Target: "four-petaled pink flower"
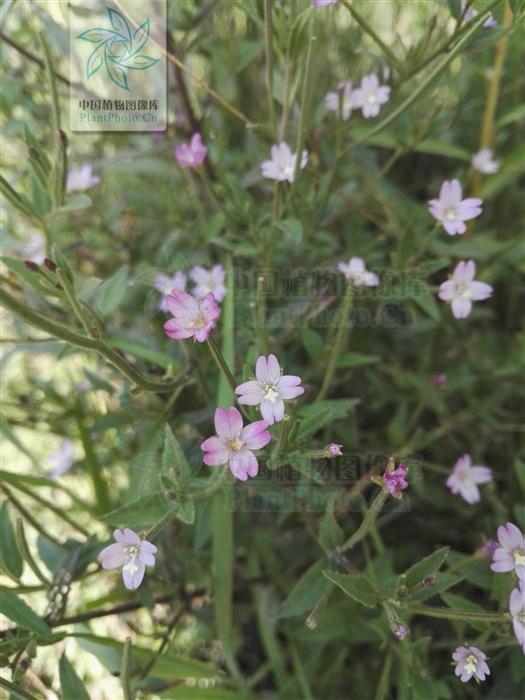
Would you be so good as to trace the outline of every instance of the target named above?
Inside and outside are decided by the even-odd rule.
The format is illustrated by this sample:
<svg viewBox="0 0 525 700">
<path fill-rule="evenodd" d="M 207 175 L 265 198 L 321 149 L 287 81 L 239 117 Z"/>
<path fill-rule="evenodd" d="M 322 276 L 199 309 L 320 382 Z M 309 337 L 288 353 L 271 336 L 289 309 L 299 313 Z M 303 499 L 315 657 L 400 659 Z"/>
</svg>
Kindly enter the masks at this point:
<svg viewBox="0 0 525 700">
<path fill-rule="evenodd" d="M 439 199 L 433 199 L 429 201 L 429 211 L 433 217 L 439 221 L 449 235 L 464 234 L 466 230 L 466 226 L 464 222 L 478 217 L 482 212 L 482 199 L 478 198 L 472 198 L 462 199 L 462 190 L 460 182 L 456 179 L 449 181 L 444 181 L 440 190 Z"/>
<path fill-rule="evenodd" d="M 400 463 L 397 469 L 393 470 L 388 469 L 384 472 L 383 477 L 384 486 L 385 486 L 391 496 L 398 498 L 401 496 L 401 491 L 406 489 L 409 485 L 407 480 L 408 468 L 405 464 Z"/>
<path fill-rule="evenodd" d="M 261 165 L 261 172 L 264 177 L 275 180 L 293 182 L 294 178 L 296 162 L 296 154 L 292 152 L 289 146 L 286 143 L 282 142 L 271 147 L 271 160 L 263 161 Z M 300 165 L 300 170 L 306 166 L 308 158 L 307 150 L 303 150 Z"/>
<path fill-rule="evenodd" d="M 356 103 L 355 92 L 350 81 L 343 81 L 338 83 L 336 90 L 328 93 L 325 98 L 325 104 L 328 109 L 337 113 L 339 113 L 340 107 L 341 104 L 341 116 L 344 121 L 348 120 L 353 110 L 361 105 L 357 101 Z"/>
<path fill-rule="evenodd" d="M 340 262 L 338 264 L 338 270 L 345 276 L 347 280 L 352 280 L 353 286 L 377 286 L 379 283 L 379 278 L 377 274 L 366 270 L 364 260 L 359 257 L 351 257 L 348 263 Z"/>
<path fill-rule="evenodd" d="M 176 290 L 181 291 L 185 291 L 187 279 L 184 273 L 178 271 L 171 277 L 163 273 L 157 274 L 154 280 L 154 287 L 161 295 L 161 300 L 159 304 L 159 309 L 162 311 L 168 311 L 167 297 L 171 292 Z"/>
<path fill-rule="evenodd" d="M 191 279 L 195 282 L 195 286 L 192 291 L 192 295 L 198 299 L 202 299 L 211 292 L 214 296 L 217 302 L 222 302 L 226 294 L 226 288 L 224 284 L 225 272 L 222 265 L 217 264 L 209 271 L 200 266 L 195 266 L 190 272 Z"/>
<path fill-rule="evenodd" d="M 456 649 L 452 655 L 453 660 L 456 662 L 455 675 L 459 677 L 462 682 L 468 682 L 473 676 L 476 682 L 485 680 L 486 676 L 490 675 L 490 670 L 486 662 L 487 657 L 479 648 L 472 646 L 467 647 L 461 646 Z"/>
<path fill-rule="evenodd" d="M 330 444 L 326 446 L 325 451 L 326 452 L 328 457 L 332 458 L 333 457 L 342 456 L 343 452 L 342 454 L 341 448 L 344 446 L 342 444 L 330 443 Z"/>
<path fill-rule="evenodd" d="M 452 473 L 448 478 L 446 484 L 453 494 L 459 494 L 467 503 L 472 504 L 479 502 L 481 496 L 477 485 L 487 483 L 492 480 L 492 470 L 483 466 L 472 466 L 471 458 L 469 454 L 464 454 L 455 463 Z"/>
<path fill-rule="evenodd" d="M 204 342 L 208 337 L 220 315 L 220 310 L 213 294 L 209 293 L 204 299 L 198 300 L 186 292 L 175 290 L 166 297 L 167 310 L 174 316 L 164 324 L 165 334 L 175 340 L 193 337 L 196 342 Z"/>
<path fill-rule="evenodd" d="M 123 530 L 117 529 L 112 533 L 116 542 L 104 548 L 99 555 L 99 559 L 103 568 L 107 570 L 118 568 L 122 570 L 122 576 L 125 587 L 129 590 L 137 589 L 143 580 L 146 566 L 154 566 L 157 547 L 148 541 L 142 540 L 132 529 L 127 528 Z"/>
<path fill-rule="evenodd" d="M 202 164 L 208 152 L 207 147 L 203 145 L 201 136 L 198 132 L 194 133 L 189 143 L 183 143 L 177 146 L 175 150 L 175 156 L 180 166 L 184 168 L 196 168 Z"/>
<path fill-rule="evenodd" d="M 454 270 L 452 278 L 441 284 L 439 288 L 438 296 L 442 301 L 451 302 L 452 312 L 456 319 L 463 319 L 470 315 L 472 308 L 472 302 L 485 300 L 491 296 L 493 290 L 492 286 L 486 283 L 474 280 L 476 269 L 474 261 L 460 261 Z"/>
<path fill-rule="evenodd" d="M 259 405 L 263 417 L 269 425 L 284 420 L 284 400 L 294 399 L 304 393 L 304 388 L 300 386 L 301 377 L 290 375 L 281 376 L 281 368 L 275 355 L 271 354 L 267 358 L 261 355 L 256 361 L 256 380 L 248 381 L 236 387 L 235 391 L 240 404 L 255 406 Z"/>
<path fill-rule="evenodd" d="M 67 179 L 67 192 L 82 192 L 93 187 L 100 182 L 100 177 L 96 176 L 92 174 L 92 167 L 90 164 L 86 164 L 77 169 L 72 169 L 68 172 Z"/>
<path fill-rule="evenodd" d="M 374 72 L 364 76 L 359 87 L 354 91 L 353 96 L 355 106 L 360 107 L 364 118 L 369 118 L 377 116 L 380 111 L 381 105 L 385 104 L 389 100 L 391 88 L 388 86 L 380 85 L 378 77 Z"/>
<path fill-rule="evenodd" d="M 243 420 L 241 414 L 234 406 L 227 409 L 216 408 L 214 420 L 216 436 L 208 438 L 201 444 L 201 448 L 205 453 L 203 460 L 206 465 L 214 467 L 228 464 L 230 470 L 237 479 L 244 481 L 258 474 L 258 461 L 253 451 L 261 449 L 271 441 L 271 437 L 267 422 L 263 420 L 254 422 L 243 428 Z"/>
<path fill-rule="evenodd" d="M 503 572 L 515 571 L 518 577 L 525 582 L 525 536 L 515 524 L 509 522 L 504 526 L 500 526 L 497 531 L 499 545 L 493 555 L 493 560 L 491 566 L 491 570 L 498 573 Z"/>
<path fill-rule="evenodd" d="M 499 169 L 500 165 L 499 161 L 494 160 L 493 155 L 493 150 L 489 148 L 482 148 L 480 151 L 473 155 L 471 162 L 473 168 L 483 174 L 495 174 Z"/>
<path fill-rule="evenodd" d="M 510 595 L 509 602 L 509 610 L 512 617 L 514 633 L 521 647 L 524 654 L 525 654 L 525 581 L 520 580 L 519 587 L 513 590 Z"/>
</svg>

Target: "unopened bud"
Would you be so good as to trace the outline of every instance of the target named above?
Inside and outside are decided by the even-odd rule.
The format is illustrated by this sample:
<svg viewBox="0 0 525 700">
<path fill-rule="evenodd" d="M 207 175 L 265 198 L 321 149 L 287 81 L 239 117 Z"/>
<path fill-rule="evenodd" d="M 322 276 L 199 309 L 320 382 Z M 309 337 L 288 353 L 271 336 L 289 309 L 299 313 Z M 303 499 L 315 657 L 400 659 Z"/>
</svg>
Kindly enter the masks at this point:
<svg viewBox="0 0 525 700">
<path fill-rule="evenodd" d="M 24 264 L 29 270 L 34 271 L 38 271 L 39 267 L 37 264 L 32 261 L 28 260 L 26 260 L 25 259 Z"/>
<path fill-rule="evenodd" d="M 53 260 L 49 258 L 45 258 L 44 260 L 44 264 L 48 270 L 52 271 L 50 272 L 55 272 L 57 268 L 56 264 Z"/>
<path fill-rule="evenodd" d="M 393 628 L 393 633 L 397 639 L 401 640 L 405 638 L 409 633 L 409 629 L 406 625 L 399 623 Z"/>
<path fill-rule="evenodd" d="M 437 577 L 433 575 L 429 575 L 424 578 L 423 581 L 424 586 L 429 587 L 434 587 L 437 582 Z"/>
</svg>

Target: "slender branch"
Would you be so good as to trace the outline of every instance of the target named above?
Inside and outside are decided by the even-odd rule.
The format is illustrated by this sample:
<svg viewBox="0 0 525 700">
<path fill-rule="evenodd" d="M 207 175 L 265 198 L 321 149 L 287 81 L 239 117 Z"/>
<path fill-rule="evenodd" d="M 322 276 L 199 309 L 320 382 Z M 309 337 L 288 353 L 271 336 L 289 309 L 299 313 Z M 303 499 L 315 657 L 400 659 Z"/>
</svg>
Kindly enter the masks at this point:
<svg viewBox="0 0 525 700">
<path fill-rule="evenodd" d="M 339 310 L 340 316 L 336 337 L 333 343 L 331 353 L 326 367 L 325 374 L 321 388 L 316 398 L 316 402 L 322 400 L 330 389 L 335 372 L 340 353 L 343 347 L 348 328 L 348 318 L 352 303 L 353 295 L 353 287 L 352 280 L 348 280 L 346 291 Z"/>
<path fill-rule="evenodd" d="M 33 54 L 10 37 L 0 31 L 0 39 L 26 58 L 36 64 L 42 69 L 46 68 L 45 62 L 40 58 Z M 53 71 L 56 78 L 65 85 L 69 87 L 71 86 L 70 80 L 55 71 Z"/>
<path fill-rule="evenodd" d="M 125 700 L 133 700 L 134 695 L 131 688 L 130 677 L 131 646 L 131 637 L 126 637 L 123 648 L 121 660 L 120 679 Z"/>
<path fill-rule="evenodd" d="M 26 561 L 38 579 L 46 586 L 48 586 L 50 582 L 48 578 L 44 575 L 36 562 L 29 548 L 25 534 L 22 518 L 17 518 L 15 525 L 15 536 L 18 547 Z"/>
<path fill-rule="evenodd" d="M 337 549 L 340 553 L 352 548 L 366 536 L 374 524 L 383 506 L 389 495 L 387 489 L 382 489 L 367 511 L 360 526 L 348 540 Z"/>
<path fill-rule="evenodd" d="M 289 196 L 290 198 L 296 182 L 301 168 L 302 154 L 305 138 L 305 126 L 309 95 L 309 84 L 311 75 L 312 51 L 314 41 L 316 41 L 316 37 L 310 35 L 308 46 L 304 71 L 299 122 L 296 146 L 296 155 L 293 180 L 291 184 Z"/>
<path fill-rule="evenodd" d="M 211 352 L 219 367 L 224 374 L 232 389 L 234 393 L 237 386 L 237 383 L 226 362 L 212 334 L 208 336 L 207 342 Z"/>
<path fill-rule="evenodd" d="M 47 623 L 51 627 L 57 627 L 66 625 L 83 623 L 91 620 L 132 611 L 146 607 L 151 607 L 150 602 L 146 603 L 140 600 L 134 600 L 109 608 L 100 610 L 96 610 L 68 617 L 65 617 L 55 621 L 51 620 Z M 175 598 L 175 594 L 171 593 L 153 599 L 153 605 L 167 603 L 171 601 Z"/>
<path fill-rule="evenodd" d="M 265 19 L 264 32 L 266 63 L 266 78 L 268 98 L 269 116 L 272 127 L 275 128 L 275 117 L 273 95 L 273 64 L 272 41 L 273 37 L 272 16 L 272 4 L 273 0 L 264 0 L 264 17 Z"/>
<path fill-rule="evenodd" d="M 511 614 L 507 612 L 503 613 L 468 611 L 450 608 L 440 607 L 410 605 L 406 611 L 417 615 L 463 621 L 496 623 L 503 622 L 510 622 L 512 618 Z"/>
<path fill-rule="evenodd" d="M 47 532 L 42 526 L 12 493 L 3 481 L 2 487 L 7 498 L 11 501 L 13 505 L 21 514 L 28 523 L 38 532 L 58 547 L 62 547 L 62 543 Z"/>
</svg>

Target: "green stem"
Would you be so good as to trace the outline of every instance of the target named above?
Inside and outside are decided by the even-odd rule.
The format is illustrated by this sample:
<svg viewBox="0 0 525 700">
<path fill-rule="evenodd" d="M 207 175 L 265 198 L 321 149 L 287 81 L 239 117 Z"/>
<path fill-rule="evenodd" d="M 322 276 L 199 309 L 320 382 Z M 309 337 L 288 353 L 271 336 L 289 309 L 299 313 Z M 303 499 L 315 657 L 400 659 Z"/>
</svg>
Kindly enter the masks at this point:
<svg viewBox="0 0 525 700">
<path fill-rule="evenodd" d="M 86 416 L 80 398 L 76 406 L 76 417 L 81 441 L 84 449 L 86 466 L 87 466 L 93 486 L 97 505 L 97 511 L 100 513 L 107 513 L 111 508 L 111 502 L 109 496 L 107 483 L 102 474 L 102 470 L 97 458 L 90 435 L 85 425 L 85 420 Z"/>
<path fill-rule="evenodd" d="M 485 13 L 481 13 L 470 29 L 465 33 L 450 52 L 443 60 L 413 92 L 393 111 L 375 127 L 373 128 L 361 138 L 354 142 L 348 147 L 342 151 L 341 157 L 345 156 L 354 148 L 380 133 L 400 116 L 431 86 L 435 86 L 435 82 L 449 65 L 456 57 L 486 20 L 488 15 Z M 498 4 L 500 0 L 497 0 L 494 5 Z"/>
<path fill-rule="evenodd" d="M 221 371 L 222 371 L 224 375 L 231 387 L 233 392 L 235 393 L 235 389 L 237 385 L 236 381 L 231 372 L 212 334 L 210 334 L 207 340 L 208 346 Z"/>
<path fill-rule="evenodd" d="M 351 280 L 348 280 L 345 294 L 340 307 L 340 320 L 335 339 L 333 343 L 331 353 L 326 368 L 325 374 L 321 388 L 318 395 L 315 400 L 318 401 L 322 400 L 330 389 L 335 372 L 340 353 L 342 349 L 347 335 L 348 327 L 348 318 L 352 303 L 353 295 L 353 285 Z"/>
<path fill-rule="evenodd" d="M 38 532 L 47 539 L 58 547 L 63 547 L 60 541 L 48 533 L 42 526 L 12 493 L 3 481 L 2 486 L 5 494 L 12 503 L 14 507 L 18 510 L 27 522 Z"/>
<path fill-rule="evenodd" d="M 0 676 L 0 687 L 7 691 L 10 697 L 16 698 L 18 700 L 37 700 L 37 698 L 24 689 L 18 686 L 4 678 Z"/>
<path fill-rule="evenodd" d="M 25 560 L 33 571 L 37 578 L 46 586 L 48 586 L 50 582 L 48 578 L 46 578 L 35 561 L 29 548 L 25 534 L 22 518 L 17 518 L 15 525 L 15 536 L 18 547 L 22 554 Z"/>
<path fill-rule="evenodd" d="M 125 700 L 133 700 L 134 695 L 131 688 L 130 675 L 131 647 L 131 638 L 127 637 L 125 640 L 122 653 L 120 675 L 120 679 Z"/>
<path fill-rule="evenodd" d="M 383 700 L 387 695 L 389 689 L 391 668 L 392 666 L 392 652 L 393 651 L 389 650 L 386 656 L 381 674 L 376 690 L 374 697 L 374 700 Z"/>
<path fill-rule="evenodd" d="M 266 315 L 265 292 L 265 279 L 264 274 L 257 275 L 257 291 L 255 317 L 256 333 L 260 348 L 260 352 L 267 356 L 268 353 L 268 341 L 266 329 Z"/>
<path fill-rule="evenodd" d="M 389 60 L 391 64 L 399 70 L 400 68 L 400 63 L 392 51 L 377 34 L 373 28 L 366 22 L 347 0 L 343 0 L 342 4 L 349 12 L 353 18 L 365 33 L 369 35 L 374 42 L 380 47 Z"/>
<path fill-rule="evenodd" d="M 169 512 L 163 516 L 146 531 L 144 535 L 144 539 L 150 540 L 156 536 L 163 528 L 166 525 L 175 517 L 173 513 Z"/>
<path fill-rule="evenodd" d="M 2 289 L 0 303 L 18 316 L 27 323 L 56 337 L 79 347 L 97 352 L 117 368 L 127 378 L 143 390 L 160 393 L 173 391 L 180 381 L 160 382 L 147 379 L 131 365 L 118 353 L 100 339 L 89 338 L 72 331 L 67 327 L 46 317 L 21 303 L 7 292 Z"/>
<path fill-rule="evenodd" d="M 352 548 L 365 537 L 374 525 L 377 518 L 381 510 L 389 495 L 387 489 L 382 489 L 375 499 L 366 513 L 360 526 L 348 540 L 337 549 L 342 552 Z"/>
<path fill-rule="evenodd" d="M 300 113 L 296 146 L 296 155 L 293 180 L 291 185 L 288 199 L 290 199 L 296 183 L 301 168 L 302 154 L 305 138 L 305 131 L 307 111 L 309 95 L 309 85 L 311 74 L 311 63 L 313 42 L 316 40 L 316 37 L 310 35 L 308 46 L 304 71 L 303 80 Z"/>
<path fill-rule="evenodd" d="M 93 330 L 78 301 L 76 297 L 74 289 L 63 270 L 61 268 L 57 268 L 55 272 L 60 282 L 66 298 L 73 312 L 88 334 L 93 337 L 94 335 Z"/>
<path fill-rule="evenodd" d="M 435 607 L 422 605 L 418 606 L 410 605 L 407 609 L 408 612 L 418 615 L 455 620 L 477 622 L 486 622 L 493 623 L 510 622 L 512 618 L 509 612 L 503 613 L 480 612 L 452 609 L 454 608 Z"/>
<path fill-rule="evenodd" d="M 265 20 L 264 29 L 264 34 L 266 61 L 266 78 L 268 98 L 269 116 L 272 128 L 275 128 L 275 117 L 273 97 L 273 65 L 272 42 L 273 35 L 272 26 L 272 4 L 273 0 L 264 0 L 264 16 Z"/>
<path fill-rule="evenodd" d="M 51 96 L 53 131 L 53 137 L 55 145 L 53 195 L 55 209 L 62 206 L 65 186 L 65 175 L 64 168 L 65 164 L 64 153 L 64 147 L 62 143 L 61 130 L 60 109 L 58 93 L 55 75 L 52 64 L 51 54 L 43 32 L 39 32 L 39 37 L 43 50 L 44 58 Z"/>
</svg>

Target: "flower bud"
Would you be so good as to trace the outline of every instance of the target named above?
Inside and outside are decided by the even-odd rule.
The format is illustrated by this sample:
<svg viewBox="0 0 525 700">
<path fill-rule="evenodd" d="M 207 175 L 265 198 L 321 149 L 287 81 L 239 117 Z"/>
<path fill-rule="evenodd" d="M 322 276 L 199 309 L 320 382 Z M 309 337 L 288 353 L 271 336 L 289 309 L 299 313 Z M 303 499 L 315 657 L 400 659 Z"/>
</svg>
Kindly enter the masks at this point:
<svg viewBox="0 0 525 700">
<path fill-rule="evenodd" d="M 45 258 L 44 260 L 44 264 L 48 270 L 52 271 L 50 272 L 55 272 L 57 268 L 57 266 L 55 262 L 49 258 Z"/>
</svg>

